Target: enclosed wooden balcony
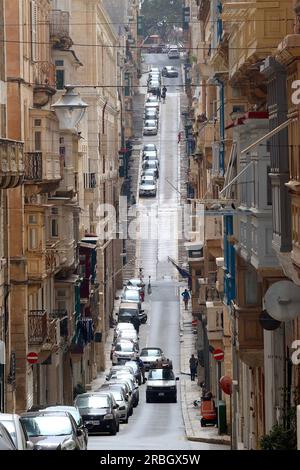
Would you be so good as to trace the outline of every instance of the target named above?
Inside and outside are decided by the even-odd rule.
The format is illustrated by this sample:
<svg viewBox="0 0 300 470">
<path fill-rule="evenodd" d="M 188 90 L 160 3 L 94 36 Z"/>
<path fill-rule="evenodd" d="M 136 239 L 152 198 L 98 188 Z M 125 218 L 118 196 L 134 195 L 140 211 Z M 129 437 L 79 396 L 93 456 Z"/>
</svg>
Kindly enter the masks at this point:
<svg viewBox="0 0 300 470">
<path fill-rule="evenodd" d="M 293 30 L 293 19 L 292 2 L 288 0 L 273 1 L 269 0 L 253 0 L 255 1 L 228 2 L 223 3 L 223 8 L 222 19 L 224 24 L 229 26 L 231 31 L 229 39 L 229 74 L 230 78 L 237 78 L 243 76 L 247 69 L 275 51 L 282 39 Z M 289 18 L 283 22 L 282 18 Z"/>
<path fill-rule="evenodd" d="M 23 183 L 24 175 L 24 146 L 23 142 L 16 141 L 8 139 L 0 138 L 0 189 L 13 188 L 18 186 Z"/>
<path fill-rule="evenodd" d="M 28 314 L 28 344 L 32 346 L 34 345 L 41 346 L 46 340 L 48 333 L 48 316 L 46 310 L 30 310 Z"/>
<path fill-rule="evenodd" d="M 206 304 L 207 326 L 207 333 L 209 342 L 214 346 L 217 346 L 212 343 L 221 341 L 223 337 L 223 312 L 224 304 L 220 301 L 207 301 Z"/>
</svg>

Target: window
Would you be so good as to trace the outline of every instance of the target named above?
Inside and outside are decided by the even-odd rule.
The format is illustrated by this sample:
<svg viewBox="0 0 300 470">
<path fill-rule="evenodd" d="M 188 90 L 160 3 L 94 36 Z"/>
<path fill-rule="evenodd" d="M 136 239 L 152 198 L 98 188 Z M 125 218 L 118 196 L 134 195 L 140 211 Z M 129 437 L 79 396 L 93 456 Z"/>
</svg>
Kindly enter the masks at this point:
<svg viewBox="0 0 300 470">
<path fill-rule="evenodd" d="M 54 218 L 52 218 L 51 221 L 51 237 L 58 237 L 58 219 Z"/>
<path fill-rule="evenodd" d="M 245 304 L 248 305 L 256 305 L 258 301 L 258 282 L 256 272 L 253 270 L 249 271 L 246 271 L 245 274 L 244 278 L 245 292 Z"/>
<path fill-rule="evenodd" d="M 31 57 L 32 61 L 36 61 L 37 39 L 37 5 L 35 0 L 32 0 L 30 5 L 31 25 Z"/>
<path fill-rule="evenodd" d="M 37 228 L 33 228 L 31 227 L 29 228 L 29 232 L 28 249 L 31 250 L 35 250 L 38 248 L 37 235 Z"/>
<path fill-rule="evenodd" d="M 63 69 L 57 69 L 56 72 L 56 87 L 59 91 L 60 90 L 64 89 L 65 81 L 65 74 Z"/>
<path fill-rule="evenodd" d="M 56 60 L 55 62 L 55 66 L 59 67 L 63 67 L 64 65 L 64 61 L 62 60 Z"/>
<path fill-rule="evenodd" d="M 30 214 L 29 217 L 29 224 L 37 224 L 37 216 L 34 214 Z"/>
<path fill-rule="evenodd" d="M 41 125 L 41 119 L 35 119 L 34 122 L 34 126 L 36 127 L 40 127 Z"/>
<path fill-rule="evenodd" d="M 41 132 L 39 131 L 37 132 L 35 132 L 34 135 L 35 147 L 35 151 L 41 151 Z"/>
</svg>

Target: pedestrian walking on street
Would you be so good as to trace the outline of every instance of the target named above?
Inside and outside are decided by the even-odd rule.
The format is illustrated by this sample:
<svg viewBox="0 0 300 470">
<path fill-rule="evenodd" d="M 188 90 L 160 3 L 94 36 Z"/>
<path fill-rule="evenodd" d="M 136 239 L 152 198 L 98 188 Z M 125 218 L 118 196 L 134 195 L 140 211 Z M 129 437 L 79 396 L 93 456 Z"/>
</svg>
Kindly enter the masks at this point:
<svg viewBox="0 0 300 470">
<path fill-rule="evenodd" d="M 190 358 L 189 363 L 190 367 L 191 381 L 195 381 L 195 377 L 197 372 L 198 361 L 195 357 L 193 353 Z"/>
<path fill-rule="evenodd" d="M 161 101 L 161 91 L 159 87 L 157 90 L 157 96 L 159 101 Z"/>
<path fill-rule="evenodd" d="M 140 321 L 138 317 L 136 316 L 134 316 L 132 320 L 132 324 L 133 324 L 137 333 L 139 333 L 140 323 Z"/>
<path fill-rule="evenodd" d="M 162 90 L 161 96 L 163 100 L 163 103 L 165 103 L 167 88 L 164 86 Z"/>
<path fill-rule="evenodd" d="M 182 295 L 185 306 L 185 310 L 189 309 L 188 308 L 188 304 L 190 297 L 190 295 L 187 289 L 185 289 L 185 291 L 180 295 Z"/>
</svg>

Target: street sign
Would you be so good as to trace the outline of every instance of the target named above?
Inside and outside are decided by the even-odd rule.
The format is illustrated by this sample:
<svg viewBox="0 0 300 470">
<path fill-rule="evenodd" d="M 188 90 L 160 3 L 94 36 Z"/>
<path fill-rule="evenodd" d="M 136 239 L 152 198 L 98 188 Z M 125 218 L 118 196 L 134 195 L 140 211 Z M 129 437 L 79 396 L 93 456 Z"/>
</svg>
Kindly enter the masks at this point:
<svg viewBox="0 0 300 470">
<path fill-rule="evenodd" d="M 219 349 L 215 349 L 213 353 L 213 356 L 216 361 L 223 361 L 224 359 L 224 354 L 223 350 Z"/>
<path fill-rule="evenodd" d="M 27 355 L 27 361 L 31 364 L 37 363 L 38 359 L 38 354 L 34 352 L 29 352 Z"/>
</svg>

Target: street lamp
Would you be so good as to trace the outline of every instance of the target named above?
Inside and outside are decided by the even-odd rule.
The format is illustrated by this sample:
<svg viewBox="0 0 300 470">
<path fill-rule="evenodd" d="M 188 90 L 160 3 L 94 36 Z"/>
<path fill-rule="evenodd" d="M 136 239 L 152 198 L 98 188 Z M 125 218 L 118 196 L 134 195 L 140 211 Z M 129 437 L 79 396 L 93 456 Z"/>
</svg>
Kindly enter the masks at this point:
<svg viewBox="0 0 300 470">
<path fill-rule="evenodd" d="M 60 129 L 63 130 L 73 131 L 84 116 L 88 104 L 84 102 L 81 98 L 79 94 L 74 91 L 75 86 L 69 85 L 65 85 L 66 91 L 56 103 L 52 105 L 54 109 L 59 120 Z"/>
</svg>

